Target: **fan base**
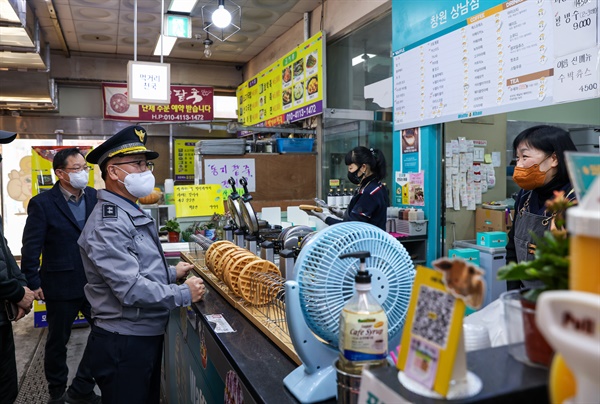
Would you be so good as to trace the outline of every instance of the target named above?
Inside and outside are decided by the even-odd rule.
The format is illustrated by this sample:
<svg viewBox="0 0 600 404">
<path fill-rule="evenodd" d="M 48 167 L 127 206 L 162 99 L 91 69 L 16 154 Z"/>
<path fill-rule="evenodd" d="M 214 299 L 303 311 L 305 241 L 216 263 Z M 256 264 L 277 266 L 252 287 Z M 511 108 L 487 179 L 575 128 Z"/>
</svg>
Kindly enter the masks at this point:
<svg viewBox="0 0 600 404">
<path fill-rule="evenodd" d="M 462 399 L 472 397 L 478 394 L 482 388 L 482 381 L 477 375 L 467 370 L 466 380 L 459 382 L 451 381 L 447 396 L 445 397 L 436 392 L 425 387 L 407 376 L 404 372 L 400 371 L 398 374 L 398 378 L 401 384 L 408 390 L 421 396 L 433 398 L 450 400 L 457 399 Z"/>
<path fill-rule="evenodd" d="M 328 366 L 317 372 L 310 374 L 306 372 L 304 365 L 301 365 L 285 377 L 283 381 L 285 386 L 293 394 L 296 399 L 302 403 L 314 403 L 336 397 L 337 386 L 336 381 L 336 373 L 333 366 Z"/>
</svg>

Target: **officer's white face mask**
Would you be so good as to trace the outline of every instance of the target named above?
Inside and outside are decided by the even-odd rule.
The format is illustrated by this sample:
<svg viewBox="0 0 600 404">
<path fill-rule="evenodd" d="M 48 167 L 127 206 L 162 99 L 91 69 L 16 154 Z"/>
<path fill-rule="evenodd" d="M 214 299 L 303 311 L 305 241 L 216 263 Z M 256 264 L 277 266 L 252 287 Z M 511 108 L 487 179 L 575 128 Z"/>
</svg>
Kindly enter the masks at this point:
<svg viewBox="0 0 600 404">
<path fill-rule="evenodd" d="M 155 178 L 150 170 L 145 171 L 140 173 L 129 173 L 119 167 L 115 166 L 122 171 L 128 174 L 127 175 L 124 180 L 119 182 L 123 183 L 128 192 L 133 196 L 137 198 L 141 198 L 151 194 L 154 188 L 155 184 Z"/>
</svg>

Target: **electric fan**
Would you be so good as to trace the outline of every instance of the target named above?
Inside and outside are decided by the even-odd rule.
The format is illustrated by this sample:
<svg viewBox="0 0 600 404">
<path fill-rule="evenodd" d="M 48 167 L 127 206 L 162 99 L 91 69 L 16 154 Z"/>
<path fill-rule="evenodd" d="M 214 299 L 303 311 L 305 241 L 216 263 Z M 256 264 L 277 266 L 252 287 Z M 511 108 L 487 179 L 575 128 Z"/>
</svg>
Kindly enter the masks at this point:
<svg viewBox="0 0 600 404">
<path fill-rule="evenodd" d="M 360 222 L 345 222 L 320 230 L 301 250 L 293 270 L 288 274 L 285 286 L 286 298 L 286 316 L 292 342 L 303 364 L 284 378 L 284 384 L 300 402 L 309 403 L 323 400 L 336 396 L 336 374 L 333 364 L 338 355 L 339 318 L 342 308 L 354 293 L 354 278 L 359 267 L 359 260 L 339 259 L 340 255 L 357 251 L 368 251 L 372 254 L 366 261 L 366 268 L 372 275 L 372 293 L 385 310 L 388 318 L 389 345 L 392 349 L 397 346 L 409 303 L 415 271 L 413 262 L 404 247 L 392 236 L 375 226 Z"/>
</svg>

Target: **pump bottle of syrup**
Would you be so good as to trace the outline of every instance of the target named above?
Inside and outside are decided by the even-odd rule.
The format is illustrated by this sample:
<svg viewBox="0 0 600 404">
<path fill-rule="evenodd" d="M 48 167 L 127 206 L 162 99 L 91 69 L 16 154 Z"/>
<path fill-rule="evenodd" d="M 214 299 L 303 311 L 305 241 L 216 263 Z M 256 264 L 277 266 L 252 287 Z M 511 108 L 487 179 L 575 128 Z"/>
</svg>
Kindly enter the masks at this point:
<svg viewBox="0 0 600 404">
<path fill-rule="evenodd" d="M 371 367 L 387 365 L 388 333 L 388 322 L 386 314 L 382 307 L 370 292 L 371 288 L 371 276 L 365 268 L 366 258 L 370 257 L 370 253 L 366 251 L 359 251 L 342 255 L 339 258 L 360 258 L 360 268 L 355 277 L 355 285 L 356 293 L 345 305 L 340 315 L 339 350 L 339 366 L 341 370 L 351 374 L 361 374 L 363 367 L 367 364 Z"/>
</svg>

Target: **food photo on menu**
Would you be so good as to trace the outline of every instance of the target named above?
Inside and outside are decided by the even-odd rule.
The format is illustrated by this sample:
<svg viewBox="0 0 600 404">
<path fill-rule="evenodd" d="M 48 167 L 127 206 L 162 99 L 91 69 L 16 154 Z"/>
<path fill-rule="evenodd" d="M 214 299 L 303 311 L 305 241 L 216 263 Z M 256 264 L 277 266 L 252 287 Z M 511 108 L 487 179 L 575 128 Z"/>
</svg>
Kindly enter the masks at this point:
<svg viewBox="0 0 600 404">
<path fill-rule="evenodd" d="M 307 70 L 310 70 L 316 67 L 317 63 L 317 60 L 316 53 L 315 53 L 308 55 L 306 62 L 306 66 Z"/>
<path fill-rule="evenodd" d="M 291 105 L 292 97 L 292 90 L 291 88 L 287 88 L 282 91 L 282 102 L 284 109 L 285 109 Z"/>
<path fill-rule="evenodd" d="M 309 97 L 310 96 L 317 93 L 318 93 L 318 76 L 314 76 L 309 79 L 308 80 L 306 86 L 306 91 Z"/>
<path fill-rule="evenodd" d="M 293 63 L 293 73 L 294 79 L 295 81 L 300 80 L 302 79 L 304 70 L 304 60 L 302 57 L 301 59 Z"/>
<path fill-rule="evenodd" d="M 302 103 L 303 99 L 304 91 L 304 82 L 300 81 L 294 85 L 293 95 L 294 97 L 294 101 L 296 105 L 300 103 Z"/>
<path fill-rule="evenodd" d="M 282 74 L 282 79 L 284 86 L 287 84 L 289 84 L 292 78 L 292 73 L 291 66 L 287 66 L 287 67 L 283 69 Z"/>
</svg>

